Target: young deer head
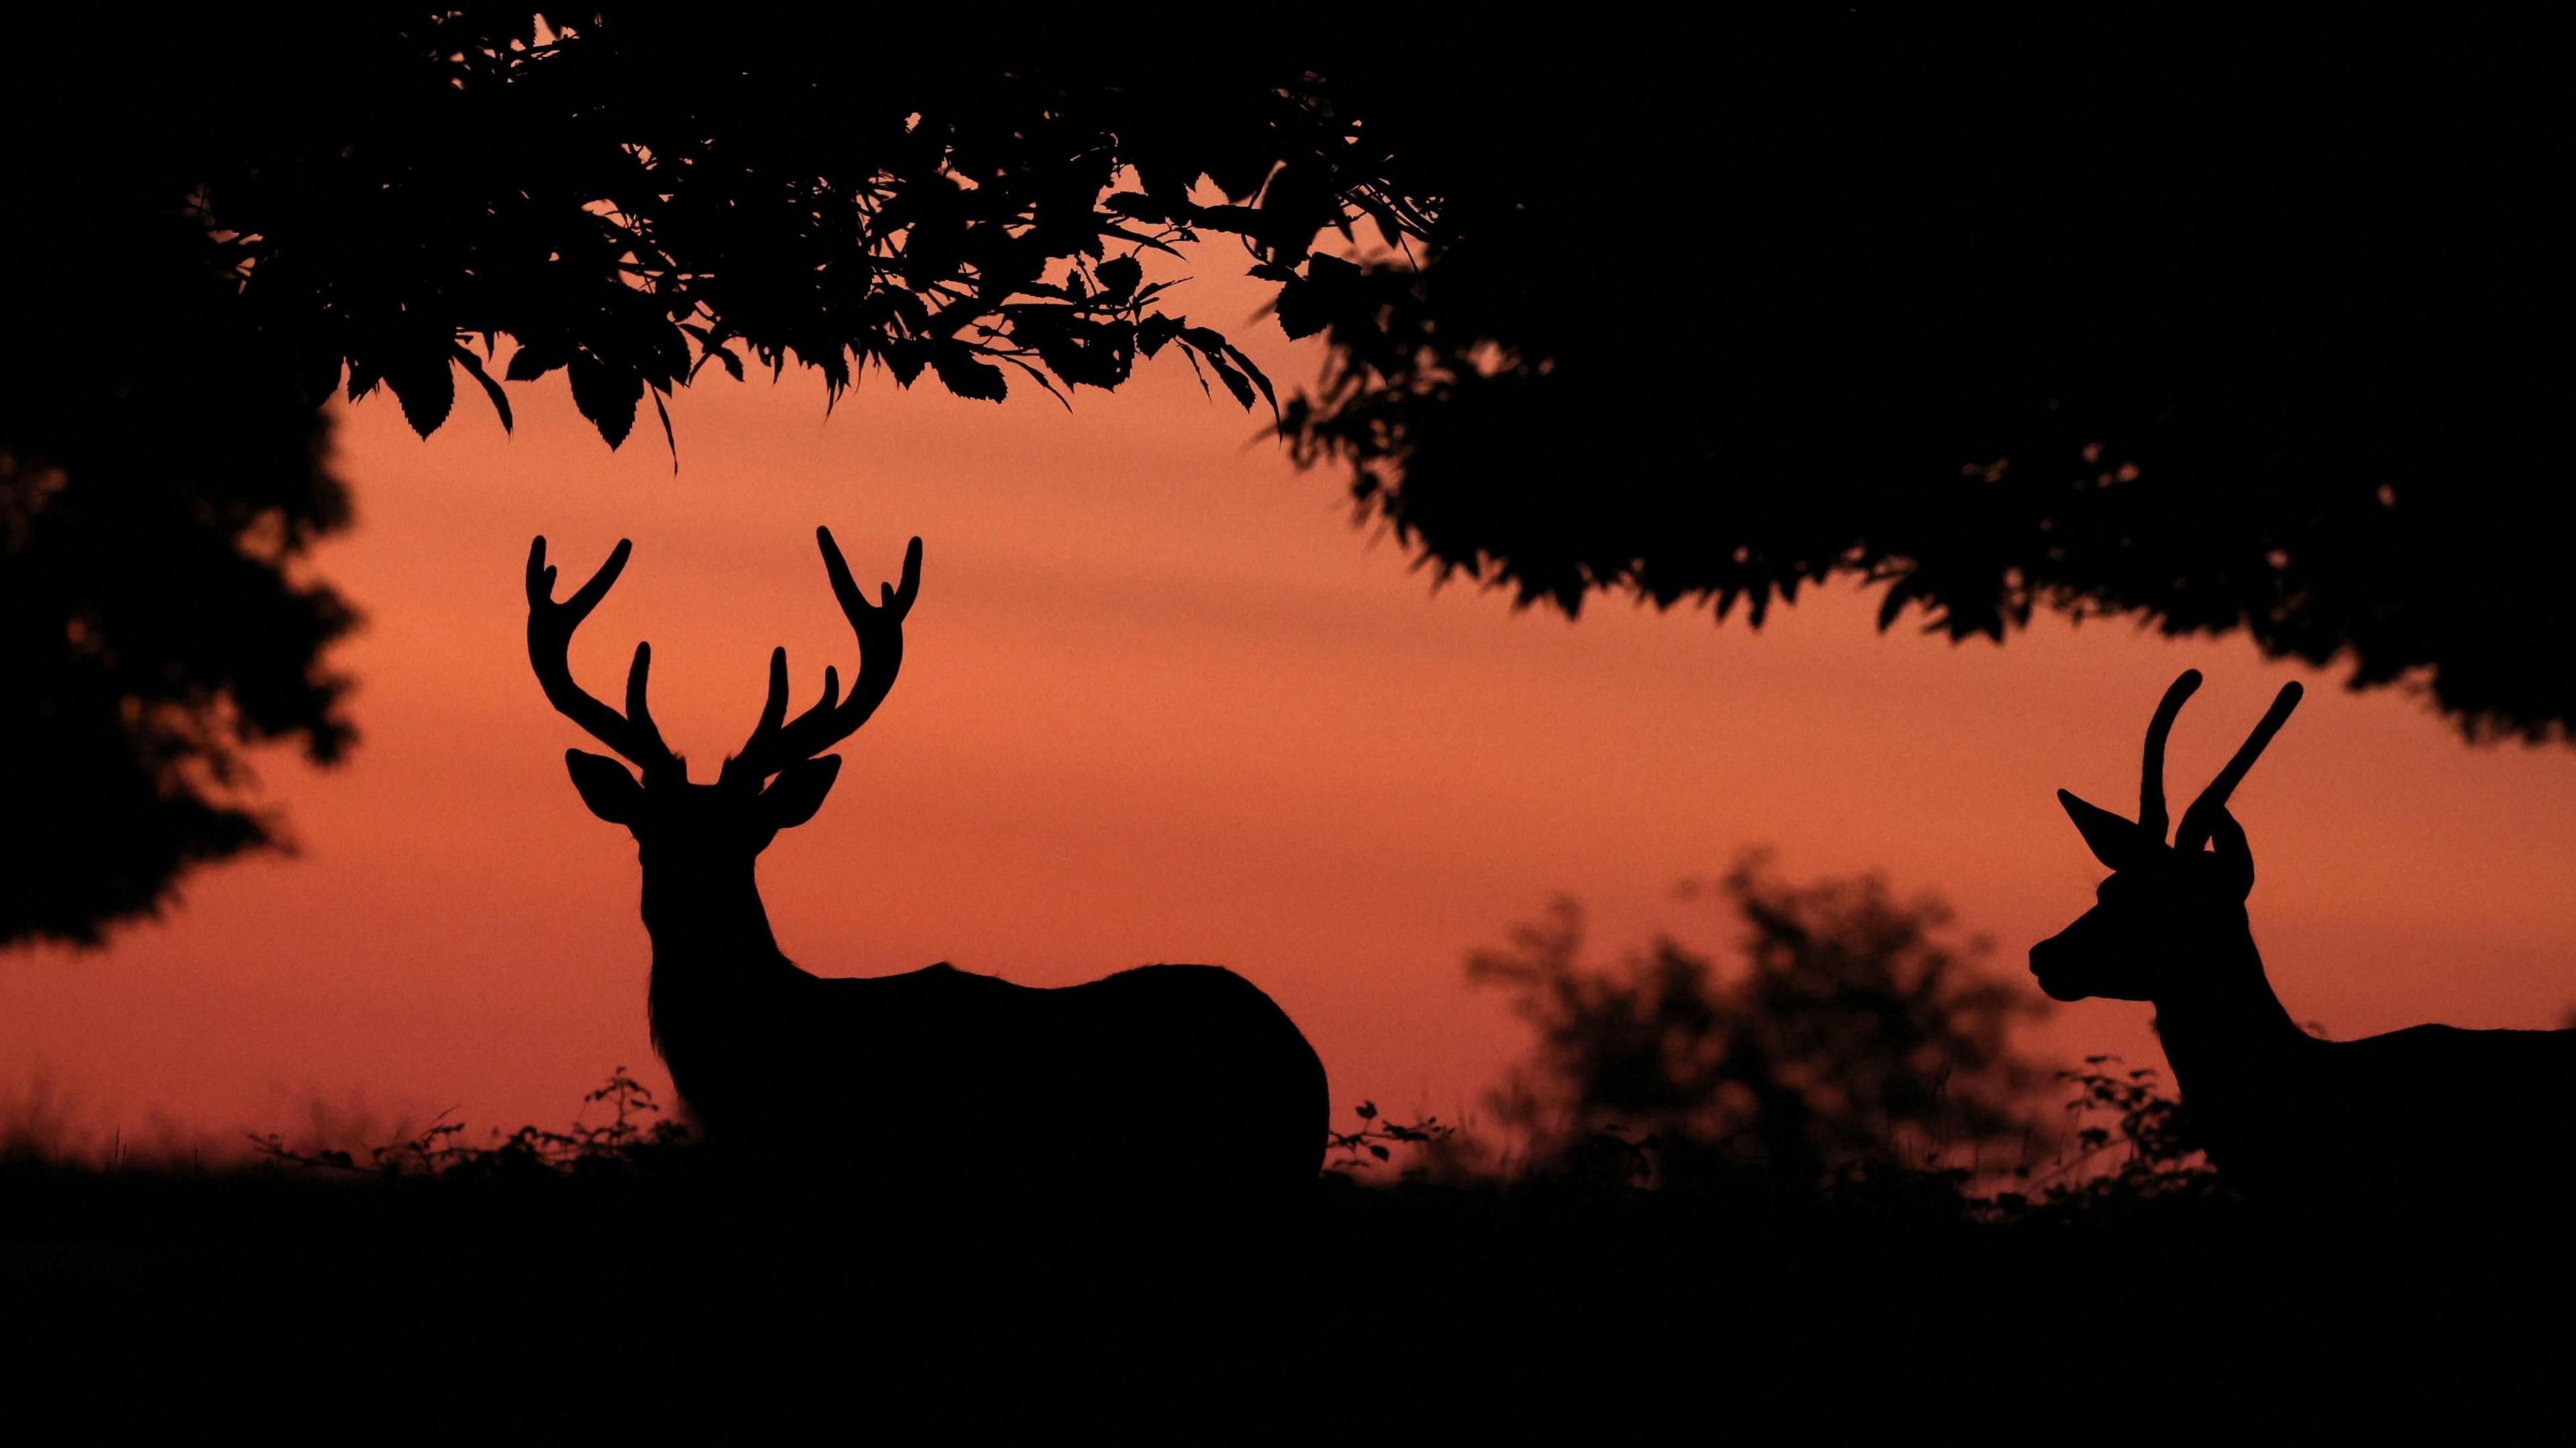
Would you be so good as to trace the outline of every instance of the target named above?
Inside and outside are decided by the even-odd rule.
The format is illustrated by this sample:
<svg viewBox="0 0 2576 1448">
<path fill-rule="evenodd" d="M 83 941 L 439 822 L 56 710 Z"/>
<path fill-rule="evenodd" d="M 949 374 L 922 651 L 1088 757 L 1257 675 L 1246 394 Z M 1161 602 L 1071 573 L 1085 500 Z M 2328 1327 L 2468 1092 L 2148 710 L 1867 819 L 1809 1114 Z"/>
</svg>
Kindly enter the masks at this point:
<svg viewBox="0 0 2576 1448">
<path fill-rule="evenodd" d="M 2161 777 L 2166 735 L 2201 676 L 2187 671 L 2168 689 L 2146 733 L 2140 816 L 2134 824 L 2062 791 L 2058 797 L 2096 856 L 2111 869 L 2094 908 L 2030 953 L 2041 989 L 2058 1000 L 2104 997 L 2153 1002 L 2156 1034 L 2199 1141 L 2228 1184 L 2303 1223 L 2302 1241 L 2386 1243 L 2389 1228 L 2451 1236 L 2556 1242 L 2576 1193 L 2576 1156 L 2533 1146 L 2564 1137 L 2563 1103 L 2576 1079 L 2576 1031 L 2461 1030 L 2431 1023 L 2351 1041 L 2322 1040 L 2302 1029 L 2271 987 L 2244 908 L 2255 877 L 2249 845 L 2225 802 L 2302 697 L 2299 684 L 2288 684 L 2212 784 L 2186 809 L 2169 845 Z"/>
<path fill-rule="evenodd" d="M 804 823 L 816 813 L 837 776 L 840 759 L 823 751 L 855 732 L 889 693 L 901 663 L 903 623 L 918 593 L 921 540 L 910 541 L 900 585 L 881 585 L 879 604 L 867 602 L 828 530 L 816 531 L 829 582 L 861 645 L 861 671 L 847 698 L 839 697 L 837 671 L 827 666 L 820 701 L 788 720 L 786 650 L 773 650 L 766 705 L 746 745 L 724 763 L 714 784 L 691 783 L 683 760 L 663 743 L 646 701 L 651 646 L 639 642 L 629 671 L 623 715 L 585 692 L 569 673 L 568 646 L 572 635 L 620 576 L 632 547 L 621 539 L 601 569 L 568 599 L 556 603 L 544 537 L 535 538 L 527 563 L 528 645 L 532 665 L 552 705 L 640 771 L 641 782 L 616 760 L 575 749 L 565 754 L 572 780 L 591 812 L 634 833 L 645 868 L 647 921 L 688 899 L 664 886 L 676 881 L 744 873 L 780 830 Z"/>
<path fill-rule="evenodd" d="M 2139 817 L 2135 823 L 2060 790 L 2057 796 L 2097 859 L 2114 873 L 2099 886 L 2096 905 L 2061 933 L 2032 947 L 2031 968 L 2045 994 L 2064 1002 L 2096 997 L 2157 1002 L 2196 988 L 2195 973 L 2227 969 L 2251 938 L 2244 905 L 2255 877 L 2246 835 L 2226 808 L 2226 800 L 2301 699 L 2301 685 L 2289 682 L 2219 775 L 2186 810 L 2169 846 L 2162 774 L 2166 739 L 2183 704 L 2202 681 L 2197 670 L 2185 672 L 2170 686 L 2153 716 L 2146 733 Z"/>
</svg>

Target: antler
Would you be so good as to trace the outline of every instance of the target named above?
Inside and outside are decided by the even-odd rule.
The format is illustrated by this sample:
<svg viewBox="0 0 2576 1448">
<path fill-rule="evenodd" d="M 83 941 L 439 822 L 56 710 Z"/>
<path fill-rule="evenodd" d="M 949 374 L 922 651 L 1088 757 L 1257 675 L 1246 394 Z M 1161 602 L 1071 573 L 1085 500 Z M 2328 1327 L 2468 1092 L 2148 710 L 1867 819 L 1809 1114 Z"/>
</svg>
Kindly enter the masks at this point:
<svg viewBox="0 0 2576 1448">
<path fill-rule="evenodd" d="M 2198 851 L 2211 837 L 2228 798 L 2303 697 L 2303 686 L 2295 681 L 2284 685 L 2267 711 L 2216 778 L 2185 811 L 2173 845 L 2185 853 Z"/>
<path fill-rule="evenodd" d="M 2187 670 L 2170 685 L 2154 713 L 2146 735 L 2138 823 L 2141 833 L 2158 844 L 2165 842 L 2169 824 L 2163 788 L 2163 766 L 2167 738 L 2183 704 L 2200 685 L 2203 677 L 2198 670 Z"/>
<path fill-rule="evenodd" d="M 639 643 L 628 676 L 624 716 L 590 695 L 572 679 L 567 655 L 571 636 L 619 577 L 631 553 L 631 542 L 622 539 L 596 574 L 565 601 L 555 602 L 552 596 L 556 570 L 545 562 L 546 540 L 541 535 L 533 540 L 525 574 L 529 611 L 527 634 L 530 662 L 549 701 L 560 712 L 650 776 L 678 769 L 679 761 L 662 740 L 645 704 L 650 644 Z"/>
<path fill-rule="evenodd" d="M 722 766 L 721 782 L 754 787 L 790 764 L 810 758 L 850 735 L 866 722 L 890 690 L 900 666 L 903 648 L 902 625 L 918 593 L 922 545 L 918 536 L 909 541 L 899 584 L 880 584 L 881 604 L 869 604 L 827 528 L 817 528 L 817 538 L 830 583 L 861 649 L 861 668 L 846 700 L 838 697 L 838 672 L 827 665 L 821 699 L 791 721 L 784 721 L 788 687 L 785 649 L 772 650 L 768 696 L 757 725 L 741 751 Z"/>
</svg>

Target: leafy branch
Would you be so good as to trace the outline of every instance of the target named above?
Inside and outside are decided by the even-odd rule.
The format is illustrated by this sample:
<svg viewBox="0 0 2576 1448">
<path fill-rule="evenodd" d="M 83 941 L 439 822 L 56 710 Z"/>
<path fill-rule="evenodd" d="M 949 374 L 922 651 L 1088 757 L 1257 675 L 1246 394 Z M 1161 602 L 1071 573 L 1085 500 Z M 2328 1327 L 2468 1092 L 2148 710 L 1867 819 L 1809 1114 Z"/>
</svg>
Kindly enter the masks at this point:
<svg viewBox="0 0 2576 1448">
<path fill-rule="evenodd" d="M 1363 1101 L 1354 1109 L 1362 1124 L 1356 1132 L 1329 1132 L 1327 1171 L 1344 1173 L 1369 1169 L 1373 1164 L 1390 1162 L 1394 1147 L 1434 1146 L 1454 1138 L 1457 1128 L 1441 1122 L 1436 1116 L 1425 1116 L 1409 1123 L 1383 1119 L 1374 1101 Z"/>
</svg>

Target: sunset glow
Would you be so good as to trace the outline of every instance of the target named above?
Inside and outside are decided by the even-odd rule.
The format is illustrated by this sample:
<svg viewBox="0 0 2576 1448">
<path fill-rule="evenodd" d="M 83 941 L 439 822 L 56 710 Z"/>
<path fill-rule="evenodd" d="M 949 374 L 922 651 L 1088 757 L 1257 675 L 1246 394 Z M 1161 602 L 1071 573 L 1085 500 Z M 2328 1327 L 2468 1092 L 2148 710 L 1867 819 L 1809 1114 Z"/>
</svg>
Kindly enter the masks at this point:
<svg viewBox="0 0 2576 1448">
<path fill-rule="evenodd" d="M 1035 984 L 1069 983 L 1149 960 L 1219 961 L 1258 981 L 1304 1026 L 1331 1070 L 1334 1097 L 1466 1117 L 1525 1043 L 1498 1001 L 1467 989 L 1460 959 L 1565 892 L 1588 905 L 1602 957 L 1669 930 L 1715 945 L 1726 926 L 1670 889 L 1766 844 L 1791 878 L 1884 869 L 1901 891 L 1938 890 L 2018 982 L 2027 945 L 2085 908 L 2098 872 L 2051 797 L 2061 784 L 2111 808 L 2133 809 L 2138 732 L 2165 683 L 2187 665 L 2209 674 L 2174 739 L 2175 790 L 2196 790 L 2284 680 L 2306 679 L 2310 698 L 2237 798 L 2261 868 L 2252 919 L 2283 1000 L 2339 1037 L 2438 1019 L 2465 1026 L 2553 1026 L 2576 999 L 2576 757 L 2563 748 L 2473 747 L 2400 690 L 2352 696 L 2335 677 L 2262 662 L 2242 639 L 2178 641 L 2047 616 L 2002 648 L 1871 629 L 1872 599 L 1830 588 L 1753 629 L 1600 601 L 1573 625 L 1463 584 L 1435 592 L 1392 543 L 1353 531 L 1337 475 L 1303 474 L 1232 405 L 1167 364 L 1066 411 L 1026 388 L 998 408 L 870 377 L 828 415 L 813 377 L 705 383 L 676 400 L 679 473 L 648 428 L 611 454 L 549 380 L 517 389 L 518 435 L 471 410 L 424 443 L 386 399 L 342 410 L 339 447 L 361 520 L 317 559 L 369 618 L 334 663 L 356 677 L 361 748 L 345 769 L 267 768 L 302 853 L 202 873 L 162 923 L 121 930 L 105 952 L 18 951 L 0 965 L 0 1092 L 48 1084 L 85 1137 L 223 1142 L 248 1129 L 300 1130 L 314 1101 L 388 1125 L 452 1109 L 476 1127 L 559 1121 L 611 1065 L 658 1076 L 642 1008 L 647 954 L 631 840 L 584 813 L 561 764 L 580 733 L 547 707 L 527 669 L 518 570 L 534 533 L 576 580 L 628 536 L 635 561 L 573 646 L 577 674 L 606 696 L 637 638 L 654 643 L 654 712 L 703 780 L 751 727 L 770 645 L 787 646 L 799 705 L 853 655 L 811 540 L 828 523 L 871 589 L 919 533 L 927 558 L 902 676 L 876 719 L 839 750 L 849 765 L 824 812 L 765 857 L 763 891 L 783 948 L 818 974 L 890 973 L 938 960 Z M 2059 1057 L 2109 1050 L 2156 1064 L 2144 1007 L 2098 1001 L 2057 1011 L 2040 1038 Z M 1285 387 L 1318 361 L 1263 322 L 1235 332 Z M 1203 281 L 1193 309 L 1222 323 L 1246 317 L 1259 293 Z"/>
</svg>

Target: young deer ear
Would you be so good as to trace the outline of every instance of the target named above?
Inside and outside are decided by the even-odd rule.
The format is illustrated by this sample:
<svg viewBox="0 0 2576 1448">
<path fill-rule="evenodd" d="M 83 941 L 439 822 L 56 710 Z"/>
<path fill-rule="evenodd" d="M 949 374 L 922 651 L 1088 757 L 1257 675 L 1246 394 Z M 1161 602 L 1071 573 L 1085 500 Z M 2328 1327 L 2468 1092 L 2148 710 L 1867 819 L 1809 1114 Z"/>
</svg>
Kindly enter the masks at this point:
<svg viewBox="0 0 2576 1448">
<path fill-rule="evenodd" d="M 566 751 L 566 763 L 572 780 L 586 805 L 595 816 L 612 823 L 632 825 L 640 814 L 644 790 L 624 765 L 615 760 L 574 749 Z"/>
<path fill-rule="evenodd" d="M 2136 823 L 2093 805 L 2061 789 L 2056 796 L 2099 862 L 2116 872 L 2140 863 L 2147 858 L 2152 847 L 2161 847 L 2162 841 L 2149 841 Z"/>
<path fill-rule="evenodd" d="M 772 829 L 791 829 L 812 819 L 835 782 L 842 759 L 829 755 L 788 765 L 759 796 L 762 822 Z"/>
<path fill-rule="evenodd" d="M 2254 865 L 2245 831 L 2222 804 L 2210 817 L 2212 850 L 2226 881 L 2242 898 L 2250 894 L 2255 878 Z"/>
</svg>

